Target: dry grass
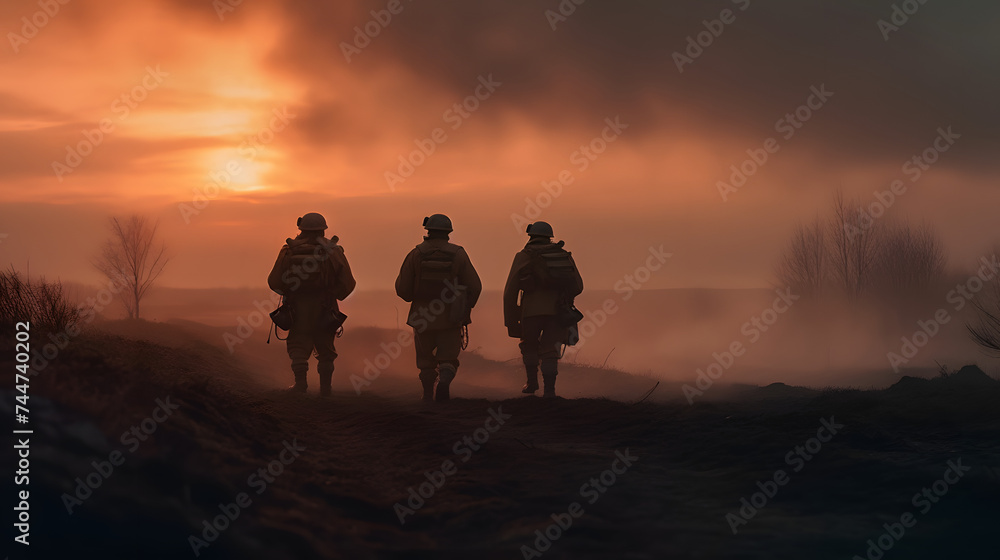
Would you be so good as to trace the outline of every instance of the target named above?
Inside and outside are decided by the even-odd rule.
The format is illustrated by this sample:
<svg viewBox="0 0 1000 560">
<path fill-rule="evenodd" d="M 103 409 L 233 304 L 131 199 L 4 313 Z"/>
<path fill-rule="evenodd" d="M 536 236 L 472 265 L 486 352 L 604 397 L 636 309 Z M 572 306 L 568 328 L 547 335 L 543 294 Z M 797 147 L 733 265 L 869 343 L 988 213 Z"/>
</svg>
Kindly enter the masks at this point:
<svg viewBox="0 0 1000 560">
<path fill-rule="evenodd" d="M 30 321 L 33 329 L 37 331 L 59 332 L 79 322 L 79 315 L 76 308 L 66 301 L 61 282 L 46 282 L 43 278 L 35 280 L 24 278 L 12 267 L 9 271 L 0 272 L 0 326 L 6 332 L 10 332 L 15 322 Z"/>
</svg>

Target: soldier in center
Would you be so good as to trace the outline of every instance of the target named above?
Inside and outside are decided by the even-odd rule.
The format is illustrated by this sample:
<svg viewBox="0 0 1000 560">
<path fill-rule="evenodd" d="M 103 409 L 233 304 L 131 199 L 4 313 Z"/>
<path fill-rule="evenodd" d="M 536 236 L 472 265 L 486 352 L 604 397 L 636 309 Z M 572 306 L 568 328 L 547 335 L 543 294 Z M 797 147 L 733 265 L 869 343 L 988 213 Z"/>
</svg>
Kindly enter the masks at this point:
<svg viewBox="0 0 1000 560">
<path fill-rule="evenodd" d="M 479 299 L 482 289 L 481 281 L 464 248 L 448 241 L 453 230 L 451 220 L 443 214 L 435 214 L 423 219 L 423 226 L 427 232 L 424 240 L 405 257 L 395 284 L 396 294 L 405 301 L 411 303 L 407 324 L 414 329 L 414 344 L 424 400 L 447 401 L 450 397 L 450 384 L 456 375 L 459 364 L 458 358 L 463 346 L 463 332 L 471 321 L 471 311 Z"/>
<path fill-rule="evenodd" d="M 574 298 L 583 292 L 583 281 L 570 252 L 564 249 L 562 240 L 553 244 L 553 230 L 550 224 L 541 221 L 530 224 L 526 229 L 529 239 L 524 248 L 515 255 L 505 287 L 503 298 L 504 321 L 510 337 L 520 339 L 519 347 L 526 372 L 526 383 L 521 393 L 532 394 L 539 389 L 537 370 L 541 369 L 544 384 L 543 397 L 555 397 L 555 386 L 562 344 L 575 344 L 576 323 L 581 317 L 573 304 Z"/>
</svg>

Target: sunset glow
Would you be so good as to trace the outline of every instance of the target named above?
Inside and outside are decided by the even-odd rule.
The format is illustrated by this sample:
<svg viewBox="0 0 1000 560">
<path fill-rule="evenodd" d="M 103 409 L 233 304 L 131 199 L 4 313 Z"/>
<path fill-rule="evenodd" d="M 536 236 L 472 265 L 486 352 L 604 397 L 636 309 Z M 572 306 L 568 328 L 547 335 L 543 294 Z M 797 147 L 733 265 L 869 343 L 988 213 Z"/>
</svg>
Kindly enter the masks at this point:
<svg viewBox="0 0 1000 560">
<path fill-rule="evenodd" d="M 209 2 L 75 2 L 64 5 L 32 38 L 11 45 L 0 56 L 0 139 L 3 143 L 3 220 L 25 240 L 5 242 L 2 249 L 16 263 L 32 252 L 31 232 L 53 205 L 73 205 L 81 227 L 63 261 L 34 258 L 33 268 L 45 274 L 96 279 L 85 261 L 104 233 L 100 227 L 108 215 L 134 210 L 158 216 L 178 255 L 162 279 L 167 285 L 190 286 L 202 249 L 194 240 L 209 235 L 223 238 L 254 258 L 214 266 L 209 283 L 222 286 L 252 285 L 297 216 L 311 210 L 326 212 L 348 248 L 373 258 L 358 265 L 358 277 L 372 287 L 387 287 L 392 267 L 384 264 L 420 236 L 421 217 L 439 210 L 454 214 L 460 236 L 481 241 L 481 254 L 505 253 L 519 244 L 517 222 L 564 171 L 571 178 L 540 213 L 557 224 L 557 232 L 595 250 L 579 254 L 583 266 L 595 270 L 595 284 L 609 286 L 630 266 L 629 256 L 610 247 L 666 243 L 689 256 L 686 266 L 657 280 L 658 286 L 766 286 L 778 248 L 794 225 L 822 210 L 837 186 L 869 198 L 900 175 L 900 167 L 933 140 L 936 127 L 952 125 L 963 134 L 960 146 L 936 163 L 892 212 L 921 218 L 937 207 L 942 192 L 976 193 L 976 199 L 950 194 L 948 210 L 963 217 L 960 223 L 944 220 L 935 224 L 959 263 L 982 248 L 967 244 L 964 231 L 990 226 L 997 193 L 988 187 L 991 170 L 979 121 L 929 102 L 931 85 L 948 74 L 948 64 L 931 65 L 940 76 L 877 76 L 882 66 L 902 61 L 903 32 L 887 49 L 877 31 L 864 45 L 872 59 L 870 73 L 806 64 L 787 53 L 752 77 L 741 60 L 750 53 L 771 53 L 761 36 L 784 32 L 736 26 L 681 73 L 671 56 L 704 15 L 673 22 L 679 41 L 650 48 L 624 29 L 646 25 L 639 18 L 607 35 L 600 6 L 580 10 L 555 33 L 540 11 L 517 8 L 492 14 L 454 6 L 470 22 L 464 31 L 436 24 L 437 7 L 409 5 L 367 45 L 344 54 L 377 6 L 250 3 L 219 11 Z M 725 203 L 718 186 L 769 137 L 783 139 L 775 129 L 823 83 L 834 95 Z M 0 8 L 3 29 L 20 35 L 36 4 L 15 1 Z M 608 118 L 627 125 L 611 143 L 599 140 Z M 843 48 L 818 38 L 801 48 L 818 52 Z M 511 17 L 527 23 L 516 38 L 502 30 Z M 179 208 L 203 198 L 208 205 L 192 217 Z M 767 28 L 765 13 L 748 10 L 745 17 Z M 235 225 L 253 214 L 251 232 Z M 441 43 L 434 33 L 459 34 Z M 375 228 L 385 236 L 357 235 Z M 726 75 L 741 85 L 718 83 Z"/>
</svg>

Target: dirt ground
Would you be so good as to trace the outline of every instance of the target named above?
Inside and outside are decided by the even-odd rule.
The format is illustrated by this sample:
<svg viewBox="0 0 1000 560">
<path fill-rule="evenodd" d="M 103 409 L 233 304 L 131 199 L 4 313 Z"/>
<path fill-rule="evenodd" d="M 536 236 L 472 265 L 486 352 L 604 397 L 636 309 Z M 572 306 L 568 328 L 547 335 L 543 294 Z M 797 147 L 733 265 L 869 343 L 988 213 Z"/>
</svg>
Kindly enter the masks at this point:
<svg viewBox="0 0 1000 560">
<path fill-rule="evenodd" d="M 627 386 L 634 399 L 519 397 L 516 366 L 469 362 L 514 389 L 490 397 L 489 383 L 456 384 L 452 402 L 426 404 L 416 400 L 415 382 L 389 375 L 359 397 L 345 380 L 347 369 L 338 367 L 338 390 L 332 398 L 284 393 L 238 358 L 176 326 L 162 329 L 158 343 L 110 334 L 88 334 L 76 340 L 32 379 L 32 550 L 38 558 L 271 558 L 622 558 L 994 558 L 1000 509 L 1000 383 L 973 369 L 933 380 L 906 378 L 884 391 L 810 390 L 781 385 L 718 391 L 728 397 L 690 405 L 681 399 L 638 402 L 651 381 L 640 377 Z M 584 373 L 576 380 L 564 371 L 565 394 L 588 393 Z"/>
</svg>

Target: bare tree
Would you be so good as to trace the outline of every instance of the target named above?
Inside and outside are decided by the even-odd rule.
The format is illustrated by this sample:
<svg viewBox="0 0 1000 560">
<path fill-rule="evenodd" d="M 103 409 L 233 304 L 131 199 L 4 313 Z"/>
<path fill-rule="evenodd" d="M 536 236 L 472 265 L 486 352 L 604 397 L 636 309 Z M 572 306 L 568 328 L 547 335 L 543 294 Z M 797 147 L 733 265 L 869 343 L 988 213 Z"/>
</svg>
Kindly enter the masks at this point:
<svg viewBox="0 0 1000 560">
<path fill-rule="evenodd" d="M 863 295 L 870 287 L 875 267 L 882 248 L 885 228 L 881 222 L 866 212 L 858 199 L 846 200 L 842 192 L 838 190 L 833 201 L 834 217 L 830 225 L 831 251 L 831 262 L 835 275 L 848 297 L 855 299 Z"/>
<path fill-rule="evenodd" d="M 978 324 L 966 324 L 973 340 L 981 347 L 993 353 L 1000 354 L 1000 277 L 995 277 L 988 283 L 988 288 L 972 300 L 978 316 Z M 994 257 L 1000 249 L 995 247 L 994 252 Z"/>
<path fill-rule="evenodd" d="M 877 285 L 886 291 L 905 294 L 922 291 L 932 286 L 942 277 L 946 261 L 942 243 L 931 228 L 927 224 L 916 227 L 904 223 L 886 227 L 875 273 Z"/>
<path fill-rule="evenodd" d="M 825 226 L 818 217 L 812 224 L 801 224 L 795 228 L 791 241 L 780 258 L 776 272 L 781 285 L 790 287 L 797 294 L 816 296 L 821 293 L 827 278 L 827 247 L 825 235 Z"/>
<path fill-rule="evenodd" d="M 102 252 L 95 265 L 110 281 L 123 286 L 118 294 L 131 318 L 138 318 L 140 303 L 153 283 L 162 271 L 168 259 L 165 255 L 166 248 L 162 243 L 155 247 L 158 223 L 150 223 L 145 216 L 133 215 L 124 220 L 115 217 L 110 220 L 111 238 L 105 243 Z"/>
</svg>

